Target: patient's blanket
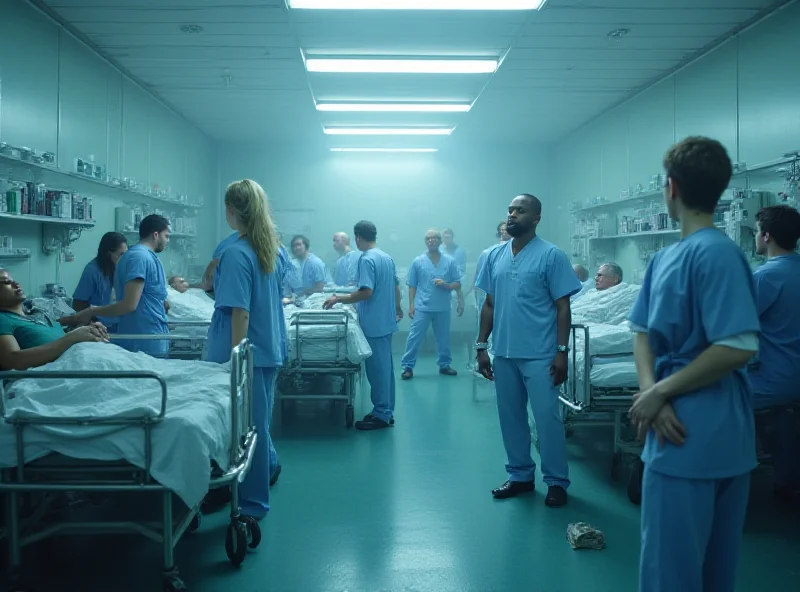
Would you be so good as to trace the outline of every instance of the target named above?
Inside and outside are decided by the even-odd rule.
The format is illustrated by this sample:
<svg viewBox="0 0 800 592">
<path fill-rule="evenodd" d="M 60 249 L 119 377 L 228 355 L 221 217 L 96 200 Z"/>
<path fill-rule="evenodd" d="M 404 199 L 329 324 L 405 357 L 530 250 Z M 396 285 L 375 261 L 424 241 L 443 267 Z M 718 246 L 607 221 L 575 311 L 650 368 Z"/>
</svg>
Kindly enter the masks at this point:
<svg viewBox="0 0 800 592">
<path fill-rule="evenodd" d="M 289 362 L 296 362 L 300 354 L 304 362 L 321 362 L 348 361 L 353 364 L 358 364 L 372 355 L 372 351 L 360 327 L 355 309 L 349 305 L 335 304 L 331 311 L 345 314 L 348 320 L 347 327 L 341 324 L 311 324 L 304 318 L 311 314 L 324 314 L 328 312 L 323 310 L 323 304 L 329 296 L 322 294 L 313 294 L 294 305 L 288 305 L 283 309 L 287 327 L 289 346 Z"/>
<path fill-rule="evenodd" d="M 115 345 L 87 343 L 73 346 L 55 362 L 43 366 L 39 371 L 152 371 L 161 375 L 168 384 L 167 415 L 163 422 L 153 428 L 152 475 L 158 482 L 174 491 L 189 507 L 201 501 L 207 491 L 209 482 L 209 460 L 213 458 L 222 468 L 228 468 L 230 433 L 230 373 L 220 365 L 205 362 L 156 359 L 142 353 L 131 353 Z M 51 379 L 26 379 L 12 383 L 6 416 L 19 418 L 52 417 L 58 418 L 81 417 L 95 418 L 157 416 L 161 404 L 161 386 L 154 379 Z M 29 426 L 25 431 L 25 459 L 29 462 L 53 452 L 80 459 L 105 460 L 123 460 L 144 468 L 144 433 L 141 427 L 90 425 Z M 0 467 L 16 466 L 15 430 L 12 425 L 0 422 Z"/>
<path fill-rule="evenodd" d="M 167 291 L 167 298 L 170 306 L 168 316 L 168 320 L 173 321 L 196 322 L 210 322 L 214 311 L 215 302 L 203 290 L 194 288 L 182 293 L 168 286 Z"/>
<path fill-rule="evenodd" d="M 572 323 L 577 324 L 599 323 L 611 325 L 622 325 L 627 319 L 628 315 L 638 296 L 641 286 L 624 283 L 602 291 L 592 289 L 578 297 L 572 303 L 571 309 L 572 313 Z"/>
</svg>

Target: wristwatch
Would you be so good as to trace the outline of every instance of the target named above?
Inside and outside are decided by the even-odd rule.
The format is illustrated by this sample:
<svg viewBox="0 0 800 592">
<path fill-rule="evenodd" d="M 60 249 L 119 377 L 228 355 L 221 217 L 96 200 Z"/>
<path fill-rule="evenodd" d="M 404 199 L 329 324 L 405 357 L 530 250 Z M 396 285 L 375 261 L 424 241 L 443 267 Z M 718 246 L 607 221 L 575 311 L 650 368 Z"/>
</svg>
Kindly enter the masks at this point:
<svg viewBox="0 0 800 592">
<path fill-rule="evenodd" d="M 560 353 L 565 353 L 565 354 L 569 352 L 569 347 L 564 345 L 558 345 L 557 348 L 557 352 Z"/>
<path fill-rule="evenodd" d="M 488 349 L 488 343 L 486 342 L 476 342 L 475 345 L 475 350 L 478 351 L 484 351 Z"/>
</svg>

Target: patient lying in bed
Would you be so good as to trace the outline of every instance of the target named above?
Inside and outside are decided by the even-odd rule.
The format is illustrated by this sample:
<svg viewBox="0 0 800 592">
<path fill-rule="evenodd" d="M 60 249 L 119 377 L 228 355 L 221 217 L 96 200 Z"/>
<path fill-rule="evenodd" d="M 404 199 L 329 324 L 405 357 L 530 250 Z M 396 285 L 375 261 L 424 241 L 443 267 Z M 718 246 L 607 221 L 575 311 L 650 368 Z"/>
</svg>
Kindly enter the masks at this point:
<svg viewBox="0 0 800 592">
<path fill-rule="evenodd" d="M 194 288 L 189 288 L 182 292 L 169 287 L 167 289 L 167 297 L 170 304 L 170 309 L 168 315 L 168 320 L 174 321 L 197 322 L 210 322 L 214 312 L 215 302 L 202 289 Z"/>
</svg>

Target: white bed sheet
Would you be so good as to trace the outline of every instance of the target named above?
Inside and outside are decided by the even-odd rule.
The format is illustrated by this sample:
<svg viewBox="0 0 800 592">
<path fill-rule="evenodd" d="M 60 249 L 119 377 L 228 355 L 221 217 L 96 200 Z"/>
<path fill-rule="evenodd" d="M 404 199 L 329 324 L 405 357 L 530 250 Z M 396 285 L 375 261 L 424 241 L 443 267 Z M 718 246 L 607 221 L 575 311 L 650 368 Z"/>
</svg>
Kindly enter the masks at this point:
<svg viewBox="0 0 800 592">
<path fill-rule="evenodd" d="M 179 292 L 168 286 L 167 291 L 167 297 L 170 307 L 168 315 L 168 321 L 199 322 L 210 322 L 214 312 L 214 300 L 209 297 L 203 290 L 194 288 L 188 290 L 184 293 Z"/>
<path fill-rule="evenodd" d="M 230 373 L 223 366 L 204 362 L 156 359 L 141 353 L 132 353 L 110 344 L 79 344 L 71 348 L 56 361 L 39 369 L 43 371 L 135 371 L 148 370 L 159 373 L 168 383 L 167 416 L 163 422 L 153 428 L 151 474 L 158 482 L 172 490 L 189 506 L 199 503 L 208 491 L 211 458 L 225 470 L 229 466 L 230 416 Z M 133 416 L 151 412 L 155 417 L 160 409 L 161 391 L 159 383 L 153 380 L 45 380 L 25 379 L 12 386 L 13 397 L 6 412 L 11 417 Z M 103 426 L 66 426 L 26 427 L 24 459 L 29 462 L 53 452 L 80 459 L 103 460 L 124 460 L 138 467 L 144 467 L 143 430 L 137 427 Z M 0 467 L 16 466 L 15 429 L 4 421 L 0 426 Z"/>
<path fill-rule="evenodd" d="M 314 294 L 305 299 L 300 306 L 290 305 L 283 308 L 287 327 L 289 346 L 289 363 L 296 362 L 298 358 L 297 336 L 298 332 L 302 343 L 302 357 L 305 362 L 341 362 L 348 361 L 353 364 L 358 364 L 372 355 L 372 351 L 360 327 L 355 309 L 351 306 L 338 304 L 331 310 L 347 313 L 349 319 L 346 336 L 344 326 L 333 324 L 307 325 L 296 325 L 295 321 L 300 313 L 308 314 L 323 313 L 322 305 L 329 296 L 322 294 Z"/>
<path fill-rule="evenodd" d="M 625 324 L 627 317 L 637 298 L 641 289 L 640 285 L 622 283 L 606 290 L 600 291 L 592 289 L 582 294 L 571 303 L 572 322 L 576 324 L 590 324 L 621 325 Z"/>
</svg>

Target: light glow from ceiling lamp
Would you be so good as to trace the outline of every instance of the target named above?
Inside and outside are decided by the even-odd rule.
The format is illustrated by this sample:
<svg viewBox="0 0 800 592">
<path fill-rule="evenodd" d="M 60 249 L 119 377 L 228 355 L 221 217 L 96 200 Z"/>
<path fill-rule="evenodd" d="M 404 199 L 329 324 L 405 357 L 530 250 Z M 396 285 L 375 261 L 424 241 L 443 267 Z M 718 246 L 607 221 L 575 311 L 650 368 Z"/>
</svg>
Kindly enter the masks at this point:
<svg viewBox="0 0 800 592">
<path fill-rule="evenodd" d="M 331 148 L 331 152 L 372 153 L 433 153 L 439 150 L 435 148 Z"/>
<path fill-rule="evenodd" d="M 323 103 L 316 103 L 316 110 L 326 112 L 435 112 L 439 113 L 450 112 L 469 112 L 471 108 L 471 104 L 465 103 L 460 104 L 440 103 Z"/>
<path fill-rule="evenodd" d="M 450 135 L 454 128 L 410 128 L 381 128 L 359 127 L 350 128 L 346 127 L 324 127 L 324 133 L 328 135 L 360 135 L 367 136 L 390 135 Z"/>
<path fill-rule="evenodd" d="M 496 59 L 411 59 L 339 58 L 321 58 L 307 57 L 305 61 L 307 72 L 326 73 L 375 73 L 398 74 L 490 74 L 496 72 L 500 62 Z"/>
<path fill-rule="evenodd" d="M 363 10 L 457 10 L 461 11 L 476 10 L 488 11 L 505 10 L 515 10 L 519 11 L 540 10 L 547 0 L 289 0 L 289 7 L 293 9 Z"/>
</svg>

